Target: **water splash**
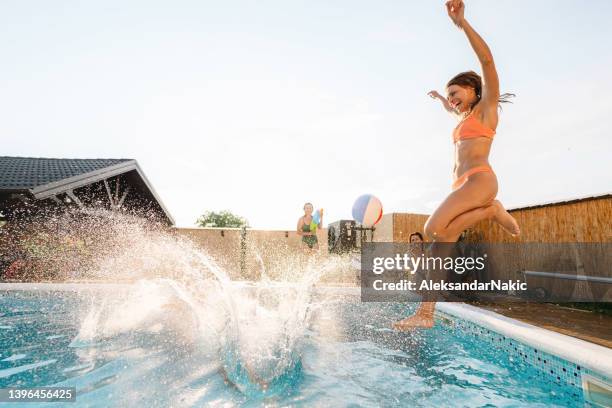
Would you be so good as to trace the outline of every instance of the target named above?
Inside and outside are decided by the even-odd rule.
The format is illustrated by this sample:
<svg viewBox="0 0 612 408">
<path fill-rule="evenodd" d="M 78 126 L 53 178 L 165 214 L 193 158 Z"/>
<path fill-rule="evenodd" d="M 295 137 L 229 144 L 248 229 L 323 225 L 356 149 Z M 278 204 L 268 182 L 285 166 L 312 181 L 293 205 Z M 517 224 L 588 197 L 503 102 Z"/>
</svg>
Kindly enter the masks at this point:
<svg viewBox="0 0 612 408">
<path fill-rule="evenodd" d="M 120 290 L 107 292 L 91 300 L 89 308 L 84 314 L 78 334 L 71 344 L 82 355 L 84 361 L 94 361 L 99 350 L 105 350 L 107 344 L 123 344 L 116 339 L 133 342 L 136 335 L 152 336 L 164 333 L 171 338 L 169 348 L 180 349 L 198 348 L 215 354 L 222 375 L 248 397 L 255 398 L 290 392 L 301 380 L 302 346 L 316 304 L 312 300 L 313 287 L 323 275 L 336 269 L 337 264 L 281 253 L 273 271 L 268 271 L 256 248 L 250 248 L 249 254 L 260 269 L 260 279 L 255 282 L 236 281 L 203 249 L 172 231 L 135 216 L 101 210 L 84 210 L 77 214 L 72 213 L 46 219 L 42 230 L 67 232 L 59 238 L 49 233 L 35 244 L 38 253 L 51 255 L 38 257 L 48 270 L 73 280 L 100 280 L 133 283 Z M 58 243 L 84 243 L 77 250 L 59 252 Z"/>
</svg>

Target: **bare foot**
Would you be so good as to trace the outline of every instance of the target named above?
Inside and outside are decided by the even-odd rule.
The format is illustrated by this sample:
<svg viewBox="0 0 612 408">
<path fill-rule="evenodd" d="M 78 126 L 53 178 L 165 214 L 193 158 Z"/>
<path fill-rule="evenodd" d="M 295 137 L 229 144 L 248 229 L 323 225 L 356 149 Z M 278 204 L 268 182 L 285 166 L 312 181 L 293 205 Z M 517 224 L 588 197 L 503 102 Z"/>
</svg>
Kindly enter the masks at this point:
<svg viewBox="0 0 612 408">
<path fill-rule="evenodd" d="M 424 316 L 417 314 L 414 315 L 394 323 L 392 326 L 395 330 L 404 331 L 417 328 L 432 328 L 434 325 L 434 320 L 433 316 Z"/>
<path fill-rule="evenodd" d="M 508 232 L 515 237 L 520 236 L 520 229 L 518 224 L 514 218 L 507 212 L 499 200 L 495 200 L 492 204 L 496 209 L 495 213 L 494 220 L 499 224 Z"/>
</svg>

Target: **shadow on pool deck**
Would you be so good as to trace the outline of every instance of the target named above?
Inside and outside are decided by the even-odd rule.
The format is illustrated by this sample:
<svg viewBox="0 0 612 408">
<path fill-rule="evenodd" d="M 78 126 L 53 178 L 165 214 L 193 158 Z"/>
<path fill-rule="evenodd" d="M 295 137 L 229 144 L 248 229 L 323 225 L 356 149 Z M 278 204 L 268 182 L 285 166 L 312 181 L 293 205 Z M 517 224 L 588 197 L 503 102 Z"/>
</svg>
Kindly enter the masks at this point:
<svg viewBox="0 0 612 408">
<path fill-rule="evenodd" d="M 473 304 L 479 307 L 540 327 L 607 347 L 612 349 L 612 316 L 603 313 L 566 307 L 554 304 L 540 303 L 509 302 L 504 304 L 479 302 Z"/>
</svg>

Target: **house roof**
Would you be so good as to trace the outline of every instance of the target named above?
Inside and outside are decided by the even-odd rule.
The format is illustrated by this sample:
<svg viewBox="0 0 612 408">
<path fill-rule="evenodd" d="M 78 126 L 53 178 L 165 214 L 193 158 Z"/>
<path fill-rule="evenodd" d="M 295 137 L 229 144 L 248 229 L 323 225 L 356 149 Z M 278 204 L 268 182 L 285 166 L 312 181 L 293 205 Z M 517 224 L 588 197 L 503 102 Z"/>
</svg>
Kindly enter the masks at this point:
<svg viewBox="0 0 612 408">
<path fill-rule="evenodd" d="M 173 218 L 166 208 L 139 166 L 136 160 L 130 159 L 72 159 L 50 158 L 16 157 L 0 156 L 0 193 L 25 193 L 32 196 L 38 200 L 48 198 L 64 192 L 131 171 L 135 171 L 146 188 L 157 203 L 171 224 L 175 224 Z"/>
<path fill-rule="evenodd" d="M 14 157 L 0 156 L 0 190 L 30 190 L 51 183 L 103 169 L 124 162 L 130 161 L 130 159 L 66 159 L 48 158 Z"/>
</svg>

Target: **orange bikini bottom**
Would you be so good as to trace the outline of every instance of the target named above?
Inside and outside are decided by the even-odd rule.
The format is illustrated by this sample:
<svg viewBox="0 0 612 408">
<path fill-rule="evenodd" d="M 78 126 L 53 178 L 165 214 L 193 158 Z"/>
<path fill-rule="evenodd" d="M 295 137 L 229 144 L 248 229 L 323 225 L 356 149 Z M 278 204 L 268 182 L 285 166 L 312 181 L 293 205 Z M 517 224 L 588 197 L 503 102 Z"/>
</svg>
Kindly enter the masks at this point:
<svg viewBox="0 0 612 408">
<path fill-rule="evenodd" d="M 482 172 L 489 172 L 494 173 L 491 167 L 487 165 L 483 165 L 481 166 L 477 166 L 470 169 L 464 173 L 453 182 L 452 186 L 452 190 L 454 191 L 461 187 L 468 179 L 471 175 Z"/>
</svg>

